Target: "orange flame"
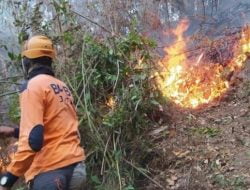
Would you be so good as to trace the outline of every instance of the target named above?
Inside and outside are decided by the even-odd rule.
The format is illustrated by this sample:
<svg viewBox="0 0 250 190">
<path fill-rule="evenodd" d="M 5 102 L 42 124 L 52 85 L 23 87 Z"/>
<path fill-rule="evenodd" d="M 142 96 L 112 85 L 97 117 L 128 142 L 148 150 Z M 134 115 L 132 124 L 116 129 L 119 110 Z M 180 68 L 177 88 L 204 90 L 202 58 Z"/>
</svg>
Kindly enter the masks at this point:
<svg viewBox="0 0 250 190">
<path fill-rule="evenodd" d="M 106 102 L 106 104 L 109 108 L 114 109 L 116 105 L 116 101 L 114 97 L 112 96 L 108 97 L 108 100 Z"/>
<path fill-rule="evenodd" d="M 247 59 L 247 53 L 250 53 L 250 28 L 246 28 L 242 33 L 242 37 L 238 44 L 240 47 L 233 49 L 234 57 L 226 66 L 216 63 L 211 62 L 213 61 L 206 62 L 202 60 L 204 56 L 204 52 L 201 53 L 196 60 L 188 59 L 187 54 L 182 52 L 187 51 L 187 46 L 188 40 L 185 40 L 183 36 L 184 32 L 188 29 L 189 24 L 188 20 L 182 20 L 172 32 L 176 37 L 176 41 L 171 46 L 164 49 L 166 55 L 159 63 L 161 69 L 156 74 L 158 88 L 159 88 L 163 96 L 184 108 L 196 108 L 201 105 L 209 103 L 222 96 L 228 89 L 230 80 L 225 78 L 225 71 L 230 72 L 240 70 L 244 65 Z"/>
</svg>

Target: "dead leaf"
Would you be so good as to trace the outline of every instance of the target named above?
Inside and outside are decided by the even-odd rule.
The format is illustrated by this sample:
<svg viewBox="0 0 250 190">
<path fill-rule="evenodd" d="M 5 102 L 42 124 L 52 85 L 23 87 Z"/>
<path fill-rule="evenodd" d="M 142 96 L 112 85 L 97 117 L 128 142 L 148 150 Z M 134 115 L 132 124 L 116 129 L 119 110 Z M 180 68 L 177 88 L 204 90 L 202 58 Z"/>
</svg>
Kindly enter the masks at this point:
<svg viewBox="0 0 250 190">
<path fill-rule="evenodd" d="M 169 131 L 169 138 L 172 138 L 176 136 L 176 129 L 174 128 L 170 128 Z"/>
<path fill-rule="evenodd" d="M 196 166 L 193 168 L 200 172 L 201 171 L 202 171 L 201 167 L 197 165 L 198 166 Z"/>
<path fill-rule="evenodd" d="M 157 135 L 162 132 L 167 130 L 169 127 L 167 126 L 162 126 L 158 128 L 151 132 L 150 135 L 154 135 L 152 136 Z"/>
<path fill-rule="evenodd" d="M 171 180 L 175 181 L 179 178 L 173 175 L 172 177 L 171 175 Z"/>
<path fill-rule="evenodd" d="M 173 154 L 179 158 L 182 158 L 188 155 L 190 152 L 189 150 L 184 151 L 180 150 L 181 151 L 173 151 Z"/>
<path fill-rule="evenodd" d="M 221 164 L 220 160 L 218 158 L 215 163 L 216 163 L 216 165 L 220 166 Z"/>
<path fill-rule="evenodd" d="M 175 181 L 170 179 L 167 179 L 167 184 L 168 182 L 169 186 L 174 186 L 175 185 Z"/>
<path fill-rule="evenodd" d="M 205 161 L 204 159 L 204 164 L 209 164 L 207 163 L 209 162 L 207 158 Z"/>
</svg>

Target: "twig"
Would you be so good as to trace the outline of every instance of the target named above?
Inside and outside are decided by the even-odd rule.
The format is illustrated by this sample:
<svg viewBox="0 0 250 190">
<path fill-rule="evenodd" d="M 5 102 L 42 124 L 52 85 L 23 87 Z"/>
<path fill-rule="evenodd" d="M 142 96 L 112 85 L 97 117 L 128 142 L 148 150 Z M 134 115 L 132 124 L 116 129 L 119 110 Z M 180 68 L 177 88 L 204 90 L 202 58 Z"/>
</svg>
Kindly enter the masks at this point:
<svg viewBox="0 0 250 190">
<path fill-rule="evenodd" d="M 91 66 L 93 65 L 91 65 L 86 69 L 84 69 L 85 73 L 89 73 L 88 78 L 87 76 L 85 80 L 86 81 L 82 80 L 81 81 L 83 84 L 82 84 L 84 88 L 83 89 L 79 96 L 79 98 L 76 105 L 78 106 L 79 102 L 79 99 L 80 101 L 83 95 L 86 90 L 86 86 L 85 84 L 89 84 L 90 81 L 93 74 L 98 63 L 97 61 L 92 69 Z M 83 67 L 82 70 L 82 76 L 85 76 L 83 72 Z M 91 69 L 93 70 L 90 70 Z M 84 80 L 84 77 L 83 78 Z M 77 89 L 78 91 L 78 88 Z"/>
<path fill-rule="evenodd" d="M 167 11 L 167 14 L 168 26 L 170 30 L 171 28 L 170 16 L 169 9 L 169 2 L 170 1 L 166 0 L 166 4 L 167 8 L 166 7 Z"/>
<path fill-rule="evenodd" d="M 0 80 L 7 80 L 15 78 L 20 78 L 24 76 L 21 75 L 16 75 L 18 76 L 13 76 L 4 78 L 0 78 Z"/>
<path fill-rule="evenodd" d="M 143 175 L 156 185 L 162 189 L 165 190 L 167 189 L 160 184 L 160 183 L 153 179 L 152 178 L 142 171 L 132 163 L 128 161 L 125 159 L 123 159 L 124 161 L 137 170 Z"/>
<path fill-rule="evenodd" d="M 6 96 L 12 95 L 20 92 L 21 91 L 12 91 L 14 92 L 9 92 L 1 94 L 0 93 L 0 98 Z"/>
<path fill-rule="evenodd" d="M 116 80 L 114 85 L 113 92 L 115 91 L 117 84 L 117 83 L 119 79 L 120 72 L 120 68 L 119 61 L 116 61 L 117 65 L 117 75 Z"/>
<path fill-rule="evenodd" d="M 204 0 L 202 0 L 203 12 L 204 20 L 205 22 L 206 16 L 206 9 L 205 11 L 206 7 L 205 9 L 205 4 Z"/>
<path fill-rule="evenodd" d="M 103 26 L 98 23 L 83 15 L 82 15 L 79 13 L 73 10 L 71 10 L 71 12 L 79 16 L 80 17 L 81 17 L 94 24 L 98 26 L 104 30 L 105 31 L 113 35 L 115 34 L 111 31 L 107 29 Z"/>
<path fill-rule="evenodd" d="M 8 81 L 0 81 L 0 83 L 6 83 L 18 85 L 22 85 L 20 83 Z"/>
<path fill-rule="evenodd" d="M 64 40 L 62 40 L 63 52 L 64 66 L 67 62 L 66 55 L 66 46 L 64 42 Z M 57 20 L 59 28 L 59 31 L 62 35 L 63 33 L 62 24 L 61 23 L 59 15 L 57 16 Z M 60 66 L 60 71 L 61 73 L 62 69 Z"/>
<path fill-rule="evenodd" d="M 105 158 L 108 146 L 110 139 L 110 135 L 105 146 L 103 157 L 101 169 L 101 175 L 103 175 L 104 165 Z"/>
<path fill-rule="evenodd" d="M 184 186 L 186 186 L 186 190 L 190 189 L 189 188 L 191 175 L 192 171 L 192 166 L 189 171 L 189 173 L 186 185 Z"/>
<path fill-rule="evenodd" d="M 120 172 L 119 163 L 116 157 L 115 160 L 115 161 L 117 172 L 119 184 L 119 190 L 122 190 L 122 184 Z M 116 142 L 118 141 L 115 140 L 115 136 L 113 133 L 113 140 L 114 144 L 113 142 L 114 150 L 114 151 L 118 150 L 116 149 L 117 145 Z"/>
</svg>

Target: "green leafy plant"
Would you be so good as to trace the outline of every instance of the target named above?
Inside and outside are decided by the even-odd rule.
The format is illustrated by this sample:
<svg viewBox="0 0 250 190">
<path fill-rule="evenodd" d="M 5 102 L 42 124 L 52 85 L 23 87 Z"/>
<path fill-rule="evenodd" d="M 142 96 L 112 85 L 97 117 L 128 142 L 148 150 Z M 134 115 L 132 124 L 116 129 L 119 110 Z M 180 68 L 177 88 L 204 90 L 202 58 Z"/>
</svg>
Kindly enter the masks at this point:
<svg viewBox="0 0 250 190">
<path fill-rule="evenodd" d="M 9 108 L 8 115 L 10 119 L 13 123 L 18 124 L 20 119 L 20 111 L 19 102 L 18 95 L 14 95 L 10 97 L 9 102 Z"/>
<path fill-rule="evenodd" d="M 84 36 L 81 56 L 80 61 L 76 62 L 73 67 L 75 72 L 70 75 L 65 75 L 66 80 L 73 91 L 75 96 L 81 122 L 81 128 L 87 149 L 90 153 L 87 160 L 92 185 L 97 189 L 133 189 L 137 178 L 142 175 L 140 171 L 132 167 L 126 162 L 132 162 L 138 165 L 145 165 L 147 160 L 145 160 L 149 152 L 150 146 L 149 140 L 145 137 L 141 137 L 149 130 L 153 123 L 148 115 L 157 107 L 154 103 L 157 98 L 154 94 L 150 77 L 152 69 L 150 49 L 154 48 L 154 43 L 135 32 L 133 32 L 124 37 L 116 39 L 112 38 L 104 42 L 100 42 L 89 35 Z"/>
<path fill-rule="evenodd" d="M 213 137 L 217 136 L 220 132 L 221 131 L 217 128 L 207 127 L 201 127 L 199 128 L 193 128 L 194 133 L 196 133 L 200 135 L 204 135 L 209 137 Z"/>
<path fill-rule="evenodd" d="M 241 176 L 236 176 L 231 178 L 224 176 L 226 175 L 220 174 L 216 174 L 218 175 L 214 175 L 212 180 L 213 180 L 214 183 L 218 185 L 218 186 L 223 188 L 230 187 L 235 190 L 244 190 L 246 189 L 246 185 L 245 178 Z"/>
</svg>

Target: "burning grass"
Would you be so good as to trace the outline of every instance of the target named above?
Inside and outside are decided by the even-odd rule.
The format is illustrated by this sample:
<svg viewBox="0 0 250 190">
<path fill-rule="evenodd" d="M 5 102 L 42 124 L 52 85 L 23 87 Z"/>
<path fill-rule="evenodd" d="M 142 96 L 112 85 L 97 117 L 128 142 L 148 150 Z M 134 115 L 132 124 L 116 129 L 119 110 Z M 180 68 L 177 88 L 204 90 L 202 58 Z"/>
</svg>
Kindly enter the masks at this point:
<svg viewBox="0 0 250 190">
<path fill-rule="evenodd" d="M 164 50 L 166 54 L 164 58 L 159 63 L 160 70 L 156 73 L 157 79 L 157 85 L 163 96 L 184 108 L 191 108 L 193 109 L 212 102 L 218 99 L 224 95 L 230 87 L 233 76 L 234 73 L 240 71 L 244 66 L 247 59 L 247 55 L 250 51 L 250 28 L 248 27 L 244 28 L 241 32 L 238 39 L 234 40 L 226 50 L 228 54 L 227 58 L 222 57 L 225 55 L 218 50 L 224 43 L 212 45 L 216 48 L 209 48 L 210 52 L 206 50 L 199 51 L 198 56 L 190 56 L 187 51 L 190 41 L 184 37 L 184 32 L 188 29 L 189 25 L 188 20 L 182 20 L 175 29 L 170 32 L 176 37 L 175 41 L 170 47 L 166 47 Z"/>
</svg>

